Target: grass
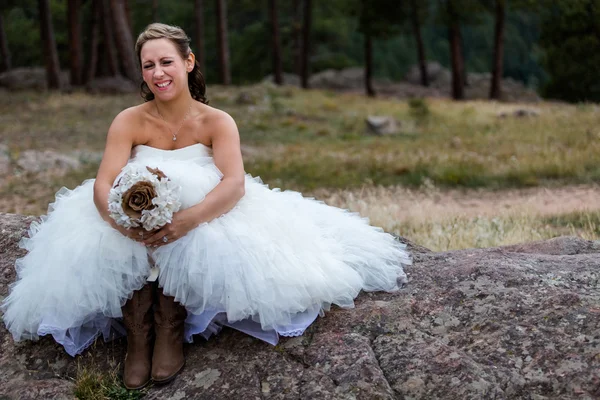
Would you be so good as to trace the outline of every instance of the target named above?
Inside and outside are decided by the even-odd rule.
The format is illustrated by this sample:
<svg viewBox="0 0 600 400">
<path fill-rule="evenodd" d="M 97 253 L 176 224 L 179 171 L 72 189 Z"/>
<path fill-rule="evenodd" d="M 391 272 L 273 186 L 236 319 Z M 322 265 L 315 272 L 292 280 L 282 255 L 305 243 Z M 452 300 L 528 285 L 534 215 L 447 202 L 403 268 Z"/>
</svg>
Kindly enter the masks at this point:
<svg viewBox="0 0 600 400">
<path fill-rule="evenodd" d="M 569 216 L 563 215 L 558 215 L 550 217 L 543 217 L 527 215 L 519 215 L 517 216 L 482 217 L 455 217 L 439 221 L 414 221 L 410 223 L 394 225 L 390 231 L 400 233 L 419 244 L 436 251 L 442 251 L 469 248 L 484 248 L 508 245 L 546 239 L 563 235 L 574 235 L 593 240 L 600 238 L 600 232 L 597 226 L 576 228 L 568 224 L 560 226 L 552 226 L 547 223 L 547 219 L 561 219 Z M 586 218 L 593 218 L 594 213 L 586 214 Z"/>
<path fill-rule="evenodd" d="M 379 226 L 385 230 L 408 238 L 412 241 L 435 251 L 443 251 L 475 247 L 479 248 L 492 247 L 546 239 L 563 235 L 574 235 L 590 240 L 600 240 L 600 186 L 572 186 L 555 190 L 539 189 L 490 191 L 474 190 L 450 190 L 436 188 L 430 184 L 418 190 L 414 190 L 403 187 L 380 187 L 366 186 L 360 190 L 318 190 L 317 196 L 328 204 L 358 212 L 369 218 L 372 225 Z"/>
<path fill-rule="evenodd" d="M 597 211 L 585 212 L 578 211 L 559 215 L 548 216 L 543 219 L 544 223 L 554 228 L 562 228 L 576 234 L 592 239 L 600 238 L 600 210 Z"/>
<path fill-rule="evenodd" d="M 338 189 L 360 194 L 362 188 L 401 187 L 419 191 L 429 186 L 441 191 L 456 190 L 490 190 L 498 192 L 511 188 L 560 187 L 575 184 L 597 185 L 600 179 L 600 106 L 589 104 L 572 105 L 543 102 L 528 105 L 478 101 L 456 102 L 440 99 L 416 99 L 404 101 L 322 91 L 303 91 L 297 88 L 257 85 L 242 87 L 208 87 L 211 104 L 230 113 L 238 124 L 243 145 L 245 168 L 252 175 L 259 176 L 272 187 L 298 190 L 324 198 Z M 7 144 L 13 161 L 26 149 L 50 149 L 67 153 L 77 149 L 101 153 L 109 124 L 118 112 L 141 101 L 138 95 L 94 96 L 81 92 L 71 94 L 20 92 L 0 97 L 0 143 Z M 410 220 L 379 212 L 398 200 L 382 196 L 365 209 L 354 203 L 333 203 L 339 206 L 359 211 L 375 224 L 436 250 L 497 245 L 544 238 L 572 232 L 590 238 L 598 238 L 598 219 L 593 208 L 573 214 L 567 209 L 549 214 L 538 214 L 530 210 L 521 214 L 467 215 L 458 214 L 430 216 L 428 212 L 418 213 Z M 0 179 L 0 211 L 42 215 L 60 186 L 75 187 L 83 180 L 94 176 L 98 164 L 93 162 L 64 175 L 22 173 Z M 400 131 L 397 135 L 381 137 L 365 134 L 365 118 L 370 115 L 387 115 L 399 120 Z M 518 118 L 510 114 L 518 108 L 534 109 L 538 116 Z"/>
<path fill-rule="evenodd" d="M 301 190 L 310 190 L 323 187 L 334 188 L 359 187 L 364 184 L 420 186 L 426 179 L 441 187 L 489 188 L 493 189 L 596 182 L 600 181 L 600 123 L 600 107 L 593 105 L 573 105 L 546 103 L 522 106 L 538 110 L 539 116 L 521 118 L 513 117 L 499 118 L 499 113 L 509 113 L 523 105 L 488 102 L 452 102 L 442 99 L 399 101 L 384 99 L 367 100 L 365 96 L 257 85 L 240 88 L 210 87 L 208 93 L 214 105 L 229 112 L 237 120 L 243 145 L 260 149 L 245 160 L 247 171 L 279 186 Z M 83 93 L 57 94 L 12 93 L 0 100 L 0 141 L 8 145 L 13 153 L 30 148 L 53 148 L 67 151 L 75 148 L 102 151 L 107 130 L 113 117 L 121 110 L 140 101 L 135 95 L 119 96 L 91 96 Z M 389 115 L 400 121 L 400 134 L 389 137 L 373 137 L 365 134 L 365 118 L 369 115 Z"/>
<path fill-rule="evenodd" d="M 147 389 L 143 389 L 138 391 L 127 390 L 122 384 L 121 380 L 117 375 L 115 371 L 108 372 L 95 370 L 88 368 L 79 368 L 77 375 L 74 393 L 75 397 L 81 400 L 137 400 L 142 398 L 147 394 Z"/>
</svg>

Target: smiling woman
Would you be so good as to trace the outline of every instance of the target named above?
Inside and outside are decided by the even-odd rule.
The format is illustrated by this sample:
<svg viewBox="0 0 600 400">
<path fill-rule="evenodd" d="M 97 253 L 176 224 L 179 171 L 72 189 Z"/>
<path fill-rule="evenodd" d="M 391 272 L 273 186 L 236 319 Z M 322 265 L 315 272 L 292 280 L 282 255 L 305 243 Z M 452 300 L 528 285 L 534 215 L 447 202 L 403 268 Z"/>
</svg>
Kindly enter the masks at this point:
<svg viewBox="0 0 600 400">
<path fill-rule="evenodd" d="M 96 177 L 72 191 L 61 189 L 48 217 L 33 225 L 22 243 L 28 254 L 17 262 L 19 278 L 2 305 L 6 325 L 16 340 L 37 338 L 50 333 L 72 356 L 83 351 L 101 333 L 107 338 L 126 330 L 128 344 L 123 377 L 126 388 L 138 389 L 150 382 L 165 383 L 173 379 L 184 366 L 183 342 L 200 333 L 207 339 L 226 325 L 275 345 L 280 336 L 299 336 L 331 304 L 351 308 L 360 290 L 398 290 L 407 280 L 402 267 L 411 263 L 405 245 L 358 215 L 302 196 L 298 192 L 272 190 L 244 172 L 238 129 L 230 115 L 207 105 L 204 82 L 185 34 L 180 28 L 153 23 L 138 38 L 136 48 L 143 74 L 143 104 L 126 109 L 115 118 L 108 132 L 104 155 Z M 109 193 L 128 172 L 161 170 L 161 177 L 177 188 L 179 208 L 166 225 L 152 231 L 118 225 L 109 213 Z M 156 207 L 166 206 L 160 200 L 158 195 L 151 200 Z"/>
<path fill-rule="evenodd" d="M 192 98 L 208 105 L 205 95 L 206 88 L 204 79 L 197 61 L 189 46 L 189 39 L 182 30 L 173 31 L 171 26 L 160 24 L 152 24 L 139 36 L 135 48 L 138 59 L 142 66 L 143 71 L 142 96 L 146 101 L 153 100 L 155 96 L 154 92 L 150 90 L 148 85 L 155 85 L 159 88 L 170 85 L 176 72 L 181 69 L 179 64 L 186 63 L 185 68 L 188 73 L 187 82 Z M 158 58 L 159 51 L 166 46 L 170 49 Z M 148 42 L 149 46 L 143 46 Z M 141 54 L 144 47 L 144 55 Z"/>
</svg>

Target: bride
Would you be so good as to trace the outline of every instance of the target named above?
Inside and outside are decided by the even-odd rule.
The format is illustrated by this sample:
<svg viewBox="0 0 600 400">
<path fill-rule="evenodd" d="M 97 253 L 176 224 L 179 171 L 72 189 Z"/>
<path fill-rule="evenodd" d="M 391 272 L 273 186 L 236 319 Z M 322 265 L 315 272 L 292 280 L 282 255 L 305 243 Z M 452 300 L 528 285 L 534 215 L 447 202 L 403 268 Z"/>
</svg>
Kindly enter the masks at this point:
<svg viewBox="0 0 600 400">
<path fill-rule="evenodd" d="M 406 279 L 402 267 L 411 263 L 403 244 L 359 216 L 290 191 L 270 190 L 258 179 L 244 173 L 237 125 L 227 113 L 209 106 L 205 97 L 205 84 L 184 31 L 177 27 L 154 23 L 139 35 L 135 48 L 143 75 L 142 93 L 145 103 L 125 110 L 115 118 L 108 132 L 104 155 L 95 180 L 88 180 L 74 190 L 61 189 L 42 220 L 31 225 L 28 236 L 19 243 L 29 252 L 16 262 L 18 278 L 2 305 L 5 323 L 16 341 L 50 334 L 73 356 L 80 353 L 101 334 L 107 339 L 126 333 L 127 347 L 123 377 L 126 388 L 139 389 L 151 381 L 163 384 L 173 379 L 184 366 L 183 341 L 191 342 L 194 333 L 208 338 L 226 325 L 275 345 L 280 336 L 298 336 L 331 304 L 349 308 L 361 289 L 395 291 Z M 172 221 L 157 231 L 121 227 L 108 215 L 108 196 L 124 165 L 133 164 L 158 168 L 182 188 L 182 209 L 173 215 Z"/>
</svg>

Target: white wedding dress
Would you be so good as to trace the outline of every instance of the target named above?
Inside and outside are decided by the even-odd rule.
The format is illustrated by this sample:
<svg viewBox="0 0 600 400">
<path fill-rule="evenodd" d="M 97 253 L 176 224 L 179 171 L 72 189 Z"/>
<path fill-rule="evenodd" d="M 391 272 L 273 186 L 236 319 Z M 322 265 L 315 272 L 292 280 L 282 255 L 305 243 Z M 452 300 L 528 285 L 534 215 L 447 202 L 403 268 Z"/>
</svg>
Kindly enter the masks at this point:
<svg viewBox="0 0 600 400">
<path fill-rule="evenodd" d="M 88 180 L 74 190 L 61 189 L 42 220 L 31 225 L 28 238 L 23 238 L 19 244 L 29 252 L 15 263 L 18 277 L 1 306 L 4 321 L 15 340 L 33 339 L 50 334 L 72 355 L 80 353 L 102 333 L 106 340 L 125 333 L 121 320 L 121 307 L 131 295 L 145 284 L 153 262 L 160 270 L 158 281 L 164 292 L 183 304 L 188 312 L 185 328 L 187 341 L 198 333 L 207 338 L 226 325 L 273 344 L 277 343 L 278 336 L 300 336 L 320 313 L 332 304 L 351 308 L 359 291 L 394 291 L 407 280 L 402 267 L 411 263 L 403 244 L 355 213 L 329 206 L 292 191 L 271 190 L 258 179 L 247 175 L 244 196 L 231 211 L 190 231 L 186 236 L 153 251 L 119 233 L 101 218 L 93 202 L 93 180 Z M 141 145 L 134 147 L 130 162 L 161 169 L 168 177 L 182 187 L 182 209 L 198 203 L 219 183 L 222 175 L 213 162 L 211 148 L 197 144 L 177 150 L 163 150 Z"/>
</svg>

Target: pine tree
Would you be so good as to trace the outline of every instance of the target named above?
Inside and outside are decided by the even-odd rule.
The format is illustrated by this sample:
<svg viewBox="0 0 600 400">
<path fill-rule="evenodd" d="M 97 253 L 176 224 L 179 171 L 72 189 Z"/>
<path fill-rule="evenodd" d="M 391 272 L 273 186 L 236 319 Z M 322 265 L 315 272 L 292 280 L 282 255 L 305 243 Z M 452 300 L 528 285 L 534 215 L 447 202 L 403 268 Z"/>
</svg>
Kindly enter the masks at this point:
<svg viewBox="0 0 600 400">
<path fill-rule="evenodd" d="M 303 14 L 302 37 L 301 66 L 301 84 L 302 88 L 309 88 L 309 74 L 310 76 L 309 66 L 311 43 L 310 36 L 311 38 L 312 12 L 312 0 L 303 0 Z"/>
<path fill-rule="evenodd" d="M 279 32 L 277 12 L 277 0 L 269 0 L 268 3 L 271 31 L 272 52 L 273 68 L 274 82 L 278 85 L 283 85 L 283 75 L 281 53 L 280 37 Z"/>
<path fill-rule="evenodd" d="M 138 65 L 134 51 L 134 45 L 130 27 L 127 18 L 125 4 L 125 0 L 111 0 L 111 15 L 113 18 L 114 31 L 117 48 L 125 76 L 133 82 L 138 82 L 140 79 L 140 75 Z"/>
<path fill-rule="evenodd" d="M 194 4 L 195 32 L 195 44 L 194 48 L 196 49 L 195 54 L 200 67 L 201 72 L 205 75 L 205 61 L 204 28 L 204 7 L 203 0 L 195 0 Z"/>
<path fill-rule="evenodd" d="M 12 65 L 11 60 L 11 56 L 4 26 L 4 22 L 1 10 L 0 8 L 0 73 L 5 72 L 11 69 Z"/>
<path fill-rule="evenodd" d="M 80 18 L 81 0 L 68 0 L 68 29 L 69 49 L 70 69 L 71 85 L 76 86 L 82 85 L 83 81 L 83 53 L 81 39 L 81 27 Z"/>
<path fill-rule="evenodd" d="M 229 85 L 231 82 L 230 59 L 229 54 L 228 31 L 227 15 L 226 0 L 216 0 L 217 38 L 217 44 L 219 64 L 220 80 L 222 85 Z"/>
<path fill-rule="evenodd" d="M 39 15 L 40 21 L 40 27 L 41 41 L 43 46 L 46 69 L 47 84 L 49 89 L 61 89 L 60 72 L 60 68 L 54 33 L 49 4 L 49 0 L 38 0 Z"/>
</svg>

